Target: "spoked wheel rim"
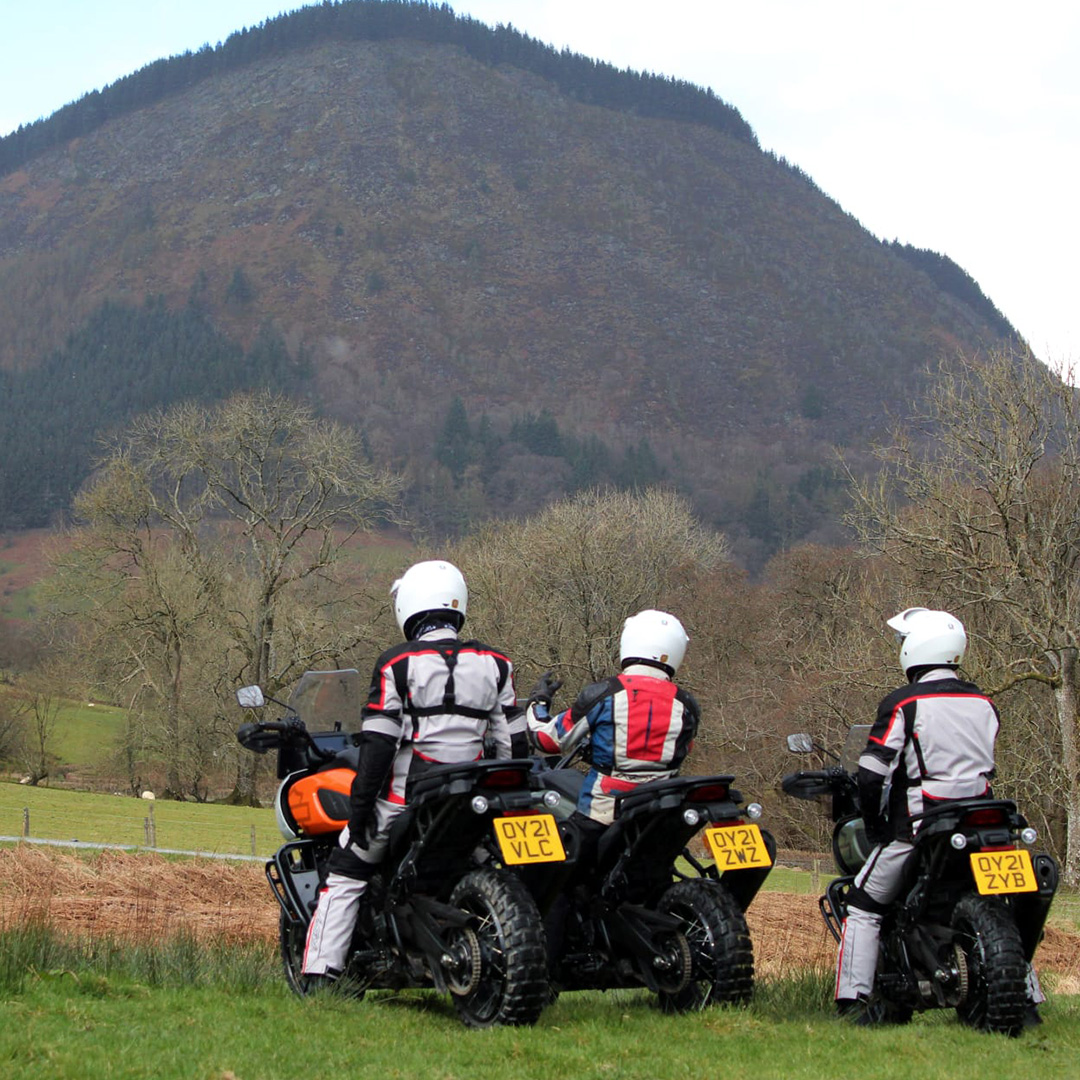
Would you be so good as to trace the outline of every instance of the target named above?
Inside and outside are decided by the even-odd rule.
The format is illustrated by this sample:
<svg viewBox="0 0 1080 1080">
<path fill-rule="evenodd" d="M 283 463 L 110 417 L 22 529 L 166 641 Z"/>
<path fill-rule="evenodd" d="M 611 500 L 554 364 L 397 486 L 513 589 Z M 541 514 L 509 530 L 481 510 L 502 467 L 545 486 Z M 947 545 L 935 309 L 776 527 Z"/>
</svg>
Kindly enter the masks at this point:
<svg viewBox="0 0 1080 1080">
<path fill-rule="evenodd" d="M 456 930 L 452 935 L 447 960 L 443 963 L 449 990 L 454 996 L 464 996 L 474 992 L 479 985 L 483 969 L 483 951 L 479 936 L 472 927 L 464 927 Z"/>
<path fill-rule="evenodd" d="M 448 932 L 449 948 L 443 970 L 460 1018 L 471 1027 L 486 1027 L 498 1024 L 518 1025 L 535 1023 L 548 997 L 547 964 L 541 920 L 531 896 L 520 879 L 500 870 L 472 871 L 456 885 L 450 902 L 468 917 L 464 926 Z"/>
<path fill-rule="evenodd" d="M 699 923 L 696 928 L 688 924 L 686 932 L 675 933 L 665 939 L 663 962 L 657 971 L 657 982 L 662 993 L 677 994 L 689 985 L 694 968 L 694 952 L 689 938 L 698 934 L 701 928 Z"/>
<path fill-rule="evenodd" d="M 725 889 L 709 882 L 693 880 L 676 883 L 661 898 L 658 909 L 683 921 L 679 936 L 685 943 L 690 965 L 678 988 L 661 984 L 660 1004 L 666 1011 L 681 1012 L 704 1008 L 710 1005 L 743 1003 L 751 997 L 753 982 L 753 957 L 749 934 L 742 911 Z"/>
<path fill-rule="evenodd" d="M 461 906 L 470 913 L 472 919 L 467 931 L 476 947 L 476 978 L 471 978 L 469 988 L 459 992 L 458 997 L 469 997 L 470 1010 L 476 1020 L 482 1024 L 495 1023 L 502 1001 L 507 969 L 503 926 L 497 915 L 481 897 L 469 896 Z"/>
<path fill-rule="evenodd" d="M 279 920 L 279 932 L 280 952 L 286 981 L 291 990 L 299 996 L 305 996 L 308 991 L 308 980 L 302 971 L 306 937 L 306 926 L 288 919 L 282 911 Z"/>
</svg>

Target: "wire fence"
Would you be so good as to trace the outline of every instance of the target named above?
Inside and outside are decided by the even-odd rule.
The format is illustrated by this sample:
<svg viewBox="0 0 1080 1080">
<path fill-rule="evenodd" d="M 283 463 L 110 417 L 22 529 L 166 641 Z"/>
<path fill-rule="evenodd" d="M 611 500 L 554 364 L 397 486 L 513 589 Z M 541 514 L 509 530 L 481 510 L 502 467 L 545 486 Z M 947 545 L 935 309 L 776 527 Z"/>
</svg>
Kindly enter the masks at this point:
<svg viewBox="0 0 1080 1080">
<path fill-rule="evenodd" d="M 10 836 L 0 835 L 0 844 L 9 843 L 19 844 L 21 843 L 75 849 L 138 851 L 230 861 L 249 861 L 266 862 L 266 855 L 214 852 L 124 844 L 103 843 L 74 840 L 63 840 L 22 836 Z"/>
<path fill-rule="evenodd" d="M 187 804 L 167 802 L 156 812 L 154 803 L 100 796 L 80 802 L 19 805 L 9 798 L 0 808 L 0 845 L 23 842 L 56 847 L 137 851 L 243 860 L 264 860 L 282 842 L 272 809 L 249 808 L 191 807 Z"/>
</svg>

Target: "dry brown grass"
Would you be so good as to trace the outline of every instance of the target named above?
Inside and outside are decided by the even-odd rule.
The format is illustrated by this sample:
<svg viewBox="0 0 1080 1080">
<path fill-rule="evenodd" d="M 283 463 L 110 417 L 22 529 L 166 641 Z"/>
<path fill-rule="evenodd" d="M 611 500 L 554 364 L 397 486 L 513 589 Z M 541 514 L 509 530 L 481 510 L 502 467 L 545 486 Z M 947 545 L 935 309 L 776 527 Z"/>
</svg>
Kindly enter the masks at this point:
<svg viewBox="0 0 1080 1080">
<path fill-rule="evenodd" d="M 276 937 L 278 908 L 268 888 L 261 864 L 235 864 L 209 859 L 174 861 L 158 855 L 108 851 L 86 858 L 57 850 L 23 846 L 0 850 L 0 927 L 5 928 L 33 919 L 42 920 L 61 931 L 119 938 L 160 939 L 183 932 L 203 938 L 249 941 Z"/>
<path fill-rule="evenodd" d="M 28 845 L 0 850 L 0 930 L 31 919 L 43 920 L 62 932 L 144 940 L 161 939 L 182 932 L 201 938 L 242 942 L 277 939 L 278 910 L 260 864 L 237 864 L 208 859 L 171 860 L 159 855 L 107 851 L 88 857 Z M 816 897 L 775 892 L 761 892 L 747 913 L 758 973 L 768 977 L 782 977 L 807 966 L 831 969 L 836 949 L 818 914 Z M 1059 987 L 1080 983 L 1080 934 L 1050 926 L 1035 958 L 1039 972 L 1055 976 Z"/>
</svg>

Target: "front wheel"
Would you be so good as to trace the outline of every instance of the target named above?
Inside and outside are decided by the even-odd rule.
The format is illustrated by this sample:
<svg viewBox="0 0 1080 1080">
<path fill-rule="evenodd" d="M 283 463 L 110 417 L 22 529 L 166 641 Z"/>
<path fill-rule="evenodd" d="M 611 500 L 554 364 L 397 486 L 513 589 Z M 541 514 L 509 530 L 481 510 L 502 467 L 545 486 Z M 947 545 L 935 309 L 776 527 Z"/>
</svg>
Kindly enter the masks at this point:
<svg viewBox="0 0 1080 1080">
<path fill-rule="evenodd" d="M 455 886 L 449 903 L 469 914 L 468 925 L 451 933 L 447 961 L 453 968 L 446 973 L 458 1015 L 467 1026 L 479 1028 L 501 1025 L 530 1025 L 536 1022 L 547 1000 L 548 986 L 546 952 L 541 917 L 531 896 L 521 880 L 501 871 L 482 870 L 469 873 Z"/>
<path fill-rule="evenodd" d="M 279 932 L 280 952 L 286 981 L 290 989 L 299 996 L 305 996 L 308 991 L 308 979 L 303 973 L 303 962 L 306 938 L 307 926 L 288 918 L 282 910 L 279 917 Z"/>
<path fill-rule="evenodd" d="M 979 1030 L 1016 1036 L 1022 1031 L 1026 1001 L 1026 962 L 1019 932 L 1008 909 L 994 899 L 969 893 L 957 904 L 952 921 L 957 943 L 966 959 L 968 987 L 964 1000 L 956 1007 L 960 1022 Z"/>
<path fill-rule="evenodd" d="M 661 1008 L 668 1012 L 684 1012 L 718 1004 L 744 1004 L 752 996 L 754 975 L 752 945 L 744 914 L 730 894 L 721 886 L 703 881 L 690 880 L 676 883 L 665 892 L 657 906 L 659 911 L 675 916 L 684 922 L 681 931 L 671 937 L 671 946 L 685 957 L 684 975 L 669 989 L 661 988 L 659 999 Z"/>
</svg>

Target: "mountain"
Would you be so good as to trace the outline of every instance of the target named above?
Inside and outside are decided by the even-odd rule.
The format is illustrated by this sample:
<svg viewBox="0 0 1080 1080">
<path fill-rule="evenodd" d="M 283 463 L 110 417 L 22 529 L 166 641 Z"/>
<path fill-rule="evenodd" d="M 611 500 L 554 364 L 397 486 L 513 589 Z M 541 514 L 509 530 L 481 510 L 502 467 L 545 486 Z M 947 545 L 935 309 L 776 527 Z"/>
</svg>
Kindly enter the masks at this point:
<svg viewBox="0 0 1080 1080">
<path fill-rule="evenodd" d="M 0 391 L 12 406 L 0 446 L 0 526 L 37 525 L 60 510 L 87 470 L 97 430 L 122 424 L 129 413 L 188 396 L 212 399 L 244 386 L 270 384 L 309 397 L 327 414 L 362 427 L 373 455 L 407 470 L 416 518 L 435 532 L 456 530 L 489 513 L 523 513 L 566 491 L 593 483 L 674 483 L 689 494 L 702 516 L 727 530 L 751 566 L 792 539 L 836 539 L 843 493 L 833 461 L 837 444 L 858 464 L 888 415 L 908 412 L 941 354 L 991 347 L 1016 337 L 1009 323 L 962 270 L 942 255 L 878 241 L 799 170 L 763 151 L 736 109 L 697 87 L 606 66 L 427 4 L 350 0 L 284 15 L 214 48 L 160 62 L 0 142 Z"/>
</svg>

